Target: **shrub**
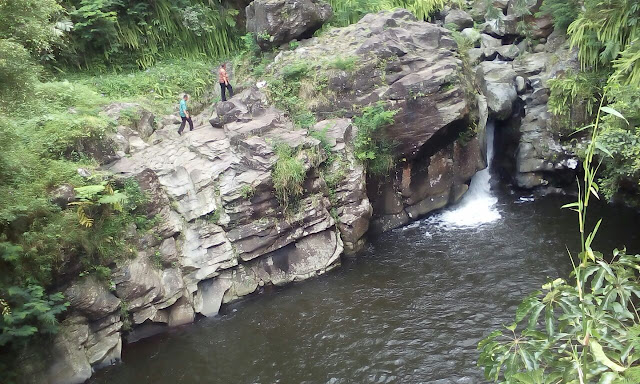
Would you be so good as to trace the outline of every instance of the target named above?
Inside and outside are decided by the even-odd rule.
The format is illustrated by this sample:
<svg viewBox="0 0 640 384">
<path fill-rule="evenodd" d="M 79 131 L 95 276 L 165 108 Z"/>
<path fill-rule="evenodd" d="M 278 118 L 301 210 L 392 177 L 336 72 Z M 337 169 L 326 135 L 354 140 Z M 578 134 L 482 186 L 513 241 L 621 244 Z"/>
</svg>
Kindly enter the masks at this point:
<svg viewBox="0 0 640 384">
<path fill-rule="evenodd" d="M 635 199 L 627 197 L 630 202 L 640 204 L 637 194 L 640 189 L 640 100 L 636 97 L 640 92 L 640 87 L 628 85 L 614 85 L 609 88 L 608 98 L 610 102 L 609 106 L 623 114 L 627 120 L 606 116 L 603 120 L 603 130 L 600 140 L 602 150 L 598 153 L 602 162 L 600 170 L 600 186 L 606 198 L 611 199 L 624 187 L 625 191 L 631 196 L 636 195 Z"/>
<path fill-rule="evenodd" d="M 338 57 L 328 63 L 329 67 L 349 72 L 355 70 L 357 62 L 357 57 L 351 56 L 346 58 Z"/>
<path fill-rule="evenodd" d="M 581 127 L 592 119 L 595 108 L 600 99 L 599 95 L 606 81 L 605 74 L 598 72 L 583 72 L 575 73 L 569 72 L 561 77 L 549 80 L 550 91 L 550 95 L 548 103 L 549 110 L 556 118 L 556 124 L 561 133 L 569 133 L 577 127 Z"/>
<path fill-rule="evenodd" d="M 297 202 L 304 192 L 303 184 L 306 177 L 306 170 L 302 161 L 298 156 L 298 152 L 286 144 L 278 144 L 275 148 L 276 154 L 278 158 L 272 172 L 272 178 L 276 196 L 282 207 L 286 210 Z"/>
<path fill-rule="evenodd" d="M 386 138 L 383 128 L 393 123 L 396 110 L 385 110 L 382 104 L 375 105 L 364 108 L 361 116 L 355 117 L 353 121 L 358 129 L 356 137 L 354 141 L 355 153 L 356 158 L 362 162 L 369 173 L 374 176 L 381 176 L 386 174 L 394 166 L 393 145 L 390 140 Z"/>
<path fill-rule="evenodd" d="M 14 286 L 0 290 L 0 308 L 1 312 L 0 321 L 0 347 L 9 344 L 23 344 L 31 337 L 37 334 L 51 334 L 57 332 L 57 321 L 56 316 L 65 311 L 69 304 L 65 302 L 62 293 L 47 295 L 43 287 L 35 284 L 30 284 L 25 288 Z M 8 257 L 6 248 L 0 242 L 0 256 L 4 258 Z"/>
<path fill-rule="evenodd" d="M 281 71 L 282 77 L 287 81 L 298 81 L 305 76 L 306 76 L 310 69 L 309 65 L 303 61 L 298 61 L 291 64 L 284 66 Z"/>
<path fill-rule="evenodd" d="M 255 188 L 251 185 L 243 185 L 240 191 L 240 193 L 243 198 L 247 200 L 250 200 L 255 194 Z"/>
<path fill-rule="evenodd" d="M 4 104 L 9 104 L 15 107 L 16 98 L 22 99 L 27 92 L 37 81 L 38 69 L 32 61 L 28 51 L 21 45 L 9 40 L 0 39 L 0 101 Z"/>
<path fill-rule="evenodd" d="M 567 27 L 574 21 L 579 14 L 580 6 L 577 0 L 544 0 L 539 13 L 537 16 L 548 14 L 552 16 L 555 29 L 566 31 Z"/>
</svg>

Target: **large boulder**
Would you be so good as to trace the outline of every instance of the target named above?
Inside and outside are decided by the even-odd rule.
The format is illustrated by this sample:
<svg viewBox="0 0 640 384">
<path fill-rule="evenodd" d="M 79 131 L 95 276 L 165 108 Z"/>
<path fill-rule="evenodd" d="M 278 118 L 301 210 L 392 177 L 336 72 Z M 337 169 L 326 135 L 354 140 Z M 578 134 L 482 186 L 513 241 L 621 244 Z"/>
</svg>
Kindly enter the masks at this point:
<svg viewBox="0 0 640 384">
<path fill-rule="evenodd" d="M 362 107 L 380 102 L 388 109 L 397 110 L 393 123 L 387 129 L 387 134 L 397 142 L 397 154 L 401 157 L 414 157 L 425 143 L 437 133 L 444 135 L 454 122 L 464 120 L 473 108 L 473 101 L 466 97 L 472 90 L 461 62 L 456 56 L 457 46 L 450 31 L 432 24 L 419 21 L 409 11 L 403 9 L 366 15 L 357 23 L 344 28 L 334 29 L 323 35 L 309 40 L 293 51 L 281 52 L 276 58 L 276 71 L 284 71 L 290 65 L 303 61 L 310 66 L 309 71 L 319 78 L 327 77 L 325 91 L 314 95 L 310 103 L 312 110 L 321 116 L 343 110 L 347 116 L 358 114 Z M 332 63 L 348 58 L 354 61 L 353 69 L 335 70 Z"/>
<path fill-rule="evenodd" d="M 445 18 L 445 25 L 455 25 L 457 30 L 461 31 L 466 28 L 470 28 L 474 26 L 474 21 L 472 17 L 466 12 L 462 10 L 458 9 L 451 9 L 447 14 Z"/>
<path fill-rule="evenodd" d="M 106 288 L 105 283 L 98 281 L 95 277 L 89 276 L 74 282 L 64 293 L 65 297 L 69 302 L 72 308 L 79 311 L 90 319 L 95 320 L 102 318 L 116 311 L 120 305 L 120 300 L 115 296 Z"/>
<path fill-rule="evenodd" d="M 511 116 L 513 109 L 513 105 L 518 96 L 515 84 L 516 73 L 509 62 L 492 61 L 494 62 L 484 62 L 479 65 L 476 71 L 476 80 L 480 87 L 483 94 L 487 99 L 489 111 L 499 120 L 505 120 Z"/>
<path fill-rule="evenodd" d="M 255 0 L 246 7 L 246 27 L 247 31 L 255 34 L 259 46 L 265 50 L 296 39 L 308 38 L 326 22 L 333 14 L 331 6 L 323 0 Z"/>
</svg>

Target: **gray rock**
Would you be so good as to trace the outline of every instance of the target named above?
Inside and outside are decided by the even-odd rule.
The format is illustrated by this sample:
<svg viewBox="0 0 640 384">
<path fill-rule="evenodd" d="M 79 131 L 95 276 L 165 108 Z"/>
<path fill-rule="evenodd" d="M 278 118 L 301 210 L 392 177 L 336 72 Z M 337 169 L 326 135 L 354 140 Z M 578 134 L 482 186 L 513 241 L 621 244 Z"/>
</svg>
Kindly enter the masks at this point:
<svg viewBox="0 0 640 384">
<path fill-rule="evenodd" d="M 539 11 L 542 4 L 544 0 L 524 0 L 524 6 L 528 10 L 529 14 L 534 15 Z M 522 2 L 523 0 L 509 0 L 507 6 L 506 10 L 508 15 L 514 15 L 521 16 L 516 13 L 520 10 L 516 7 L 518 1 Z"/>
<path fill-rule="evenodd" d="M 197 293 L 194 300 L 195 311 L 207 317 L 212 317 L 217 315 L 221 306 L 225 292 L 233 285 L 232 279 L 228 276 L 220 276 L 220 277 L 203 281 L 199 283 Z"/>
<path fill-rule="evenodd" d="M 133 312 L 146 307 L 162 295 L 162 279 L 157 270 L 152 266 L 144 252 L 140 252 L 137 258 L 125 262 L 112 272 L 112 279 L 116 285 L 116 294 L 120 298 L 128 303 L 128 309 Z"/>
<path fill-rule="evenodd" d="M 488 20 L 483 24 L 481 28 L 483 32 L 489 34 L 493 36 L 502 37 L 514 36 L 518 35 L 518 18 L 514 15 L 510 15 L 504 16 L 501 13 L 497 19 L 492 19 Z"/>
<path fill-rule="evenodd" d="M 477 47 L 481 38 L 481 36 L 480 32 L 473 28 L 464 28 L 461 32 L 462 36 L 463 36 L 475 46 L 473 47 Z"/>
<path fill-rule="evenodd" d="M 232 274 L 226 274 L 221 277 L 231 277 L 231 285 L 224 295 L 223 302 L 227 303 L 253 292 L 261 285 L 270 284 L 280 286 L 294 281 L 298 281 L 322 274 L 339 265 L 340 255 L 343 250 L 342 242 L 333 229 L 305 237 L 298 241 L 271 253 L 265 257 L 246 264 Z"/>
<path fill-rule="evenodd" d="M 91 366 L 87 358 L 83 345 L 88 338 L 89 328 L 85 320 L 76 317 L 67 319 L 62 323 L 53 343 L 53 361 L 47 372 L 48 382 L 52 384 L 81 384 L 91 377 L 92 371 Z"/>
<path fill-rule="evenodd" d="M 464 29 L 473 27 L 474 23 L 473 18 L 466 12 L 462 10 L 458 9 L 451 9 L 447 14 L 445 18 L 445 25 L 450 25 L 448 24 L 456 25 L 458 31 L 462 31 Z"/>
<path fill-rule="evenodd" d="M 384 215 L 375 217 L 371 223 L 371 234 L 378 234 L 392 230 L 406 224 L 410 221 L 409 217 L 404 210 L 397 214 L 388 215 Z"/>
<path fill-rule="evenodd" d="M 516 86 L 516 90 L 519 95 L 523 94 L 526 90 L 526 82 L 525 78 L 521 76 L 517 76 L 515 79 Z"/>
<path fill-rule="evenodd" d="M 331 7 L 328 3 L 318 0 L 255 0 L 246 7 L 246 30 L 257 35 L 257 41 L 262 49 L 267 49 L 301 38 L 309 37 L 327 21 L 333 14 Z"/>
<path fill-rule="evenodd" d="M 178 253 L 175 240 L 173 237 L 171 237 L 164 240 L 161 245 L 159 251 L 162 258 L 162 262 L 164 266 L 171 266 L 179 261 Z"/>
<path fill-rule="evenodd" d="M 517 98 L 517 94 L 515 86 L 515 80 L 516 74 L 513 70 L 508 62 L 496 62 L 484 62 L 479 65 L 476 72 L 476 78 L 484 96 L 486 97 L 489 110 L 498 119 L 503 120 L 510 117 L 513 109 L 513 103 Z"/>
<path fill-rule="evenodd" d="M 474 66 L 476 65 L 485 59 L 484 51 L 480 48 L 473 48 L 468 50 L 468 56 L 470 64 L 470 65 Z"/>
<path fill-rule="evenodd" d="M 109 292 L 104 283 L 100 282 L 94 276 L 88 276 L 73 283 L 64 293 L 65 297 L 69 302 L 72 308 L 78 310 L 90 319 L 95 320 L 102 318 L 114 312 L 119 308 L 120 300 L 110 292 Z"/>
<path fill-rule="evenodd" d="M 70 184 L 63 184 L 56 188 L 51 192 L 51 202 L 57 205 L 62 208 L 66 208 L 68 204 L 76 200 L 76 197 L 74 187 Z"/>
<path fill-rule="evenodd" d="M 496 49 L 496 51 L 499 56 L 502 60 L 509 61 L 514 60 L 520 53 L 520 52 L 519 48 L 515 45 L 506 45 Z"/>
<path fill-rule="evenodd" d="M 192 305 L 187 298 L 183 296 L 172 306 L 169 309 L 169 315 L 168 326 L 173 327 L 191 323 L 195 320 L 195 313 Z"/>
<path fill-rule="evenodd" d="M 470 13 L 474 20 L 479 22 L 484 21 L 487 10 L 487 0 L 474 0 L 471 8 Z M 508 0 L 493 0 L 491 3 L 492 6 L 503 12 L 506 11 L 508 4 Z"/>
</svg>

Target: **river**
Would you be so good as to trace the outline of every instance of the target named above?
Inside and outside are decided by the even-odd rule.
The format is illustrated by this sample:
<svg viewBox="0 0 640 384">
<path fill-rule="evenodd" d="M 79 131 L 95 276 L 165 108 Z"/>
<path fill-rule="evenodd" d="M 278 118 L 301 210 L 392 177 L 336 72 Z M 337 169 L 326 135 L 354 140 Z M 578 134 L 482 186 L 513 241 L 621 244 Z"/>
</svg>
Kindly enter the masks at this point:
<svg viewBox="0 0 640 384">
<path fill-rule="evenodd" d="M 387 233 L 372 241 L 362 256 L 344 260 L 342 267 L 320 278 L 264 292 L 223 308 L 220 316 L 207 319 L 125 346 L 122 363 L 97 372 L 89 382 L 95 384 L 132 384 L 299 383 L 484 383 L 481 369 L 476 366 L 476 344 L 484 335 L 513 319 L 515 308 L 521 299 L 550 279 L 568 276 L 570 265 L 567 248 L 574 251 L 579 247 L 576 216 L 571 212 L 559 208 L 572 198 L 562 197 L 533 198 L 515 193 L 491 178 L 488 170 L 475 175 L 469 192 L 457 206 L 405 227 Z M 622 207 L 596 207 L 590 211 L 591 218 L 604 218 L 595 247 L 608 252 L 617 247 L 640 252 L 640 240 L 636 226 L 640 215 Z"/>
</svg>

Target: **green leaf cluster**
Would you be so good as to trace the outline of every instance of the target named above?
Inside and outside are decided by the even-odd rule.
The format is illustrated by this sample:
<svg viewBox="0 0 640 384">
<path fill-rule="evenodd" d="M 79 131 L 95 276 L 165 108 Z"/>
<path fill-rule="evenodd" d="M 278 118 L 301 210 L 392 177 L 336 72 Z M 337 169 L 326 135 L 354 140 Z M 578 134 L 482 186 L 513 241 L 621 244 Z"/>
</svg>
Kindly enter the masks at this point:
<svg viewBox="0 0 640 384">
<path fill-rule="evenodd" d="M 271 174 L 277 199 L 285 211 L 294 206 L 304 192 L 303 184 L 306 178 L 306 169 L 302 160 L 300 151 L 295 150 L 286 144 L 277 144 L 275 148 L 277 159 Z"/>
<path fill-rule="evenodd" d="M 98 67 L 103 63 L 121 62 L 126 63 L 134 62 L 142 68 L 150 67 L 161 56 L 181 57 L 220 56 L 226 55 L 240 47 L 236 25 L 236 17 L 240 11 L 219 0 L 159 0 L 151 2 L 135 0 L 63 0 L 64 7 L 69 10 L 69 14 L 74 25 L 67 50 L 60 55 L 65 61 L 87 68 Z"/>
<path fill-rule="evenodd" d="M 69 304 L 65 302 L 62 293 L 46 294 L 44 287 L 34 284 L 30 284 L 26 287 L 11 286 L 0 291 L 0 309 L 2 313 L 0 319 L 0 347 L 11 343 L 16 344 L 23 344 L 30 338 L 38 334 L 51 334 L 57 332 L 57 321 L 56 316 L 65 311 Z M 3 248 L 0 244 L 0 256 L 5 256 Z"/>
<path fill-rule="evenodd" d="M 393 123 L 397 110 L 386 110 L 383 104 L 379 103 L 378 104 L 364 108 L 361 115 L 354 117 L 353 122 L 358 129 L 354 142 L 354 150 L 356 158 L 363 163 L 368 173 L 373 176 L 384 176 L 392 169 L 395 164 L 393 153 L 394 146 L 392 142 L 386 135 L 384 128 Z"/>
</svg>

